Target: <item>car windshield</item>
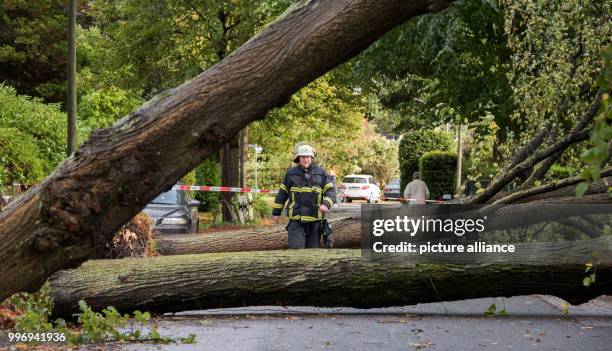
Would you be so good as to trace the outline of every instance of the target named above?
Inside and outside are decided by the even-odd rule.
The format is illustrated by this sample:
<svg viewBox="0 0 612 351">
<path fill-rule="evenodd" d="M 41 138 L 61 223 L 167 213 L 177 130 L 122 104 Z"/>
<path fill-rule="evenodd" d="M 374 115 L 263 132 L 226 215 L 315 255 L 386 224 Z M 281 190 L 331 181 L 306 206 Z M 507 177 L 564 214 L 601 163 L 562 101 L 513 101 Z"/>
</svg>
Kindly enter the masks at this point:
<svg viewBox="0 0 612 351">
<path fill-rule="evenodd" d="M 150 203 L 154 204 L 166 204 L 171 205 L 180 204 L 180 196 L 178 193 L 178 191 L 173 189 L 173 190 L 168 191 L 163 193 L 159 195 Z"/>
<path fill-rule="evenodd" d="M 367 179 L 366 178 L 352 177 L 346 177 L 343 179 L 343 183 L 367 183 Z"/>
<path fill-rule="evenodd" d="M 400 181 L 398 180 L 393 180 L 389 183 L 389 187 L 399 187 L 400 183 Z"/>
</svg>

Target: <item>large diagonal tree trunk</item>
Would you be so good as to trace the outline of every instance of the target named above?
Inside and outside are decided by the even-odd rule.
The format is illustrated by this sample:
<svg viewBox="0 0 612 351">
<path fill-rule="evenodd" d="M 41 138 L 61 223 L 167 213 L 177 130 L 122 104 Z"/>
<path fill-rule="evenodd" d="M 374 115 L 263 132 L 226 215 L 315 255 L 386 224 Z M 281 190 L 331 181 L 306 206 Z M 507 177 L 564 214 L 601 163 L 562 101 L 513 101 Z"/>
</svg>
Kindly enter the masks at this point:
<svg viewBox="0 0 612 351">
<path fill-rule="evenodd" d="M 445 8 L 451 0 L 378 0 L 327 0 L 313 1 L 293 7 L 284 15 L 215 66 L 177 88 L 161 94 L 110 128 L 95 131 L 87 142 L 48 177 L 0 214 L 0 260 L 5 263 L 0 267 L 0 301 L 18 291 L 36 291 L 48 276 L 59 269 L 74 266 L 85 260 L 104 245 L 108 238 L 158 194 L 172 186 L 178 179 L 216 151 L 221 144 L 229 141 L 250 122 L 263 118 L 270 109 L 285 104 L 292 94 L 309 82 L 360 52 L 381 35 L 411 17 Z"/>
</svg>

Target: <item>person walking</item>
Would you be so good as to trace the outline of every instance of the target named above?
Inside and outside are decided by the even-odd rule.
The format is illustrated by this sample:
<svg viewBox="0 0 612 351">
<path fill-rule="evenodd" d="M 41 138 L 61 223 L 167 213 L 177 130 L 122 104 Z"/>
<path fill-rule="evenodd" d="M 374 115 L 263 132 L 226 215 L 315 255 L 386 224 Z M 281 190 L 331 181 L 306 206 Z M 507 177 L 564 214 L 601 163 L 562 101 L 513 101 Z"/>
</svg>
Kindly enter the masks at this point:
<svg viewBox="0 0 612 351">
<path fill-rule="evenodd" d="M 409 183 L 407 185 L 404 191 L 404 199 L 410 204 L 425 204 L 430 195 L 429 190 L 425 182 L 420 179 L 420 172 L 413 172 L 413 180 Z"/>
<path fill-rule="evenodd" d="M 289 169 L 286 173 L 274 201 L 272 213 L 275 223 L 279 223 L 280 218 L 283 208 L 287 208 L 286 212 L 289 220 L 287 227 L 288 233 L 288 246 L 293 249 L 304 248 L 319 248 L 321 236 L 320 231 L 321 222 L 325 217 L 325 213 L 329 212 L 333 205 L 335 196 L 334 185 L 328 172 L 314 162 L 316 155 L 315 149 L 309 143 L 301 142 L 295 145 L 294 161 L 297 165 Z"/>
</svg>

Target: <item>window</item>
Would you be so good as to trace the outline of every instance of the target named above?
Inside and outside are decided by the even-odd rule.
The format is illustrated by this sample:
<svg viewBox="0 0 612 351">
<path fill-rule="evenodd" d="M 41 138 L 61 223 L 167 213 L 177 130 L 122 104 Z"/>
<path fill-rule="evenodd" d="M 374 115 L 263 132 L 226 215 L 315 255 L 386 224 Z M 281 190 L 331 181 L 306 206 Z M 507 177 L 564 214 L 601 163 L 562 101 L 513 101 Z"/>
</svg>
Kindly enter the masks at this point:
<svg viewBox="0 0 612 351">
<path fill-rule="evenodd" d="M 367 183 L 367 179 L 366 178 L 356 177 L 346 177 L 343 179 L 343 183 L 354 183 L 365 184 Z"/>
<path fill-rule="evenodd" d="M 171 205 L 180 204 L 182 199 L 182 197 L 178 190 L 171 190 L 166 192 L 165 192 L 157 196 L 151 203 L 158 204 L 162 204 Z"/>
</svg>

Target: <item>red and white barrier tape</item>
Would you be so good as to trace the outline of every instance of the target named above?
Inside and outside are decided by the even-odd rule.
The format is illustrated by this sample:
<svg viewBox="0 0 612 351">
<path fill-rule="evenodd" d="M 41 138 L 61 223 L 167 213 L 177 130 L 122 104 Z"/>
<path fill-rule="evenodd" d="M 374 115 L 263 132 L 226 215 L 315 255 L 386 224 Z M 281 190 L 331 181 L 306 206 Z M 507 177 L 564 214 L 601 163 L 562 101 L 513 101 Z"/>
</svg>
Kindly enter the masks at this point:
<svg viewBox="0 0 612 351">
<path fill-rule="evenodd" d="M 243 187 L 234 187 L 212 186 L 190 185 L 176 185 L 172 188 L 176 190 L 181 190 L 213 192 L 227 192 L 250 193 L 267 193 L 271 194 L 278 193 L 278 190 L 264 189 Z M 442 200 L 425 200 L 426 202 L 431 203 L 446 203 Z M 402 196 L 397 200 L 406 200 Z M 409 200 L 418 201 L 420 200 L 414 199 L 406 199 Z"/>
<path fill-rule="evenodd" d="M 397 198 L 392 198 L 392 200 L 397 200 L 406 202 L 410 201 L 414 201 L 415 204 L 424 201 L 428 203 L 433 203 L 442 204 L 447 202 L 443 200 L 425 200 L 413 198 L 406 199 L 403 197 L 399 197 Z M 344 193 L 340 193 L 339 196 L 341 198 L 345 197 Z M 367 200 L 367 197 L 363 197 L 364 200 Z M 381 199 L 385 199 L 384 195 Z"/>
<path fill-rule="evenodd" d="M 443 204 L 447 202 L 443 200 L 428 200 L 416 199 L 410 198 L 412 199 L 407 199 L 409 201 L 415 201 L 410 203 L 412 204 L 416 204 L 421 203 L 424 201 L 427 203 L 432 203 Z M 406 201 L 407 200 L 403 198 L 399 198 L 398 200 L 402 201 Z"/>
<path fill-rule="evenodd" d="M 424 202 L 431 203 L 444 203 L 447 201 L 441 200 L 427 200 L 412 198 L 405 199 L 404 197 L 401 197 L 397 199 L 401 201 L 413 201 L 416 203 L 426 201 Z"/>
<path fill-rule="evenodd" d="M 175 185 L 172 189 L 179 190 L 201 191 L 214 192 L 228 192 L 251 193 L 277 193 L 279 190 L 261 189 L 257 188 L 239 187 L 210 186 L 192 185 Z"/>
</svg>

